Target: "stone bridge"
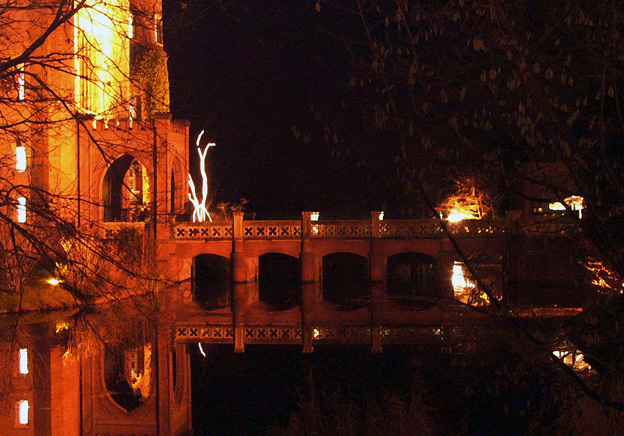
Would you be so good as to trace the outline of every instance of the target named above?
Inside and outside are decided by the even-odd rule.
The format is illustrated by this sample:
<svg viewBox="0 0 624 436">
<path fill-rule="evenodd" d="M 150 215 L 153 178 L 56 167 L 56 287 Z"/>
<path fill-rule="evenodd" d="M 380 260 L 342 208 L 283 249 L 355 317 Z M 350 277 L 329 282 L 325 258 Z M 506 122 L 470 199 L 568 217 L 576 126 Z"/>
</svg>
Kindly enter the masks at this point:
<svg viewBox="0 0 624 436">
<path fill-rule="evenodd" d="M 233 343 L 237 352 L 244 351 L 245 344 L 301 344 L 304 352 L 312 352 L 314 344 L 329 343 L 369 344 L 378 353 L 384 344 L 417 343 L 446 341 L 460 327 L 482 322 L 482 318 L 456 300 L 451 280 L 454 266 L 461 265 L 461 258 L 445 233 L 439 220 L 383 220 L 383 212 L 372 212 L 370 220 L 319 220 L 316 213 L 303 212 L 301 220 L 260 221 L 243 219 L 243 213 L 235 214 L 232 220 L 207 223 L 184 223 L 173 226 L 170 238 L 169 263 L 177 266 L 178 278 L 184 283 L 178 294 L 177 322 L 175 337 L 177 342 Z M 498 293 L 502 292 L 504 264 L 506 259 L 506 220 L 466 220 L 458 223 L 447 223 L 448 229 L 465 255 L 474 259 L 488 284 Z"/>
</svg>

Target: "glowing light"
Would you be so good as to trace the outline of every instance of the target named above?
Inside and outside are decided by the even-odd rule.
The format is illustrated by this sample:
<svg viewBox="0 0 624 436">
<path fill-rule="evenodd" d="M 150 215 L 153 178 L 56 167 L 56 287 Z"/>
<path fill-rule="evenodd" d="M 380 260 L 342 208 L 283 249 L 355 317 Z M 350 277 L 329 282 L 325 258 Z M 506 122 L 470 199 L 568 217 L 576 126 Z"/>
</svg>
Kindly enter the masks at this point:
<svg viewBox="0 0 624 436">
<path fill-rule="evenodd" d="M 590 370 L 591 366 L 584 359 L 584 355 L 577 350 L 575 351 L 560 350 L 556 350 L 552 352 L 558 359 L 562 360 L 564 364 L 577 371 L 581 371 Z"/>
<path fill-rule="evenodd" d="M 464 212 L 453 209 L 452 209 L 449 214 L 447 218 L 448 222 L 459 222 L 465 219 L 472 219 L 476 218 L 471 214 L 468 214 Z"/>
<path fill-rule="evenodd" d="M 67 322 L 63 321 L 59 321 L 58 323 L 57 321 L 55 332 L 58 333 L 63 332 L 61 331 L 67 330 L 69 329 L 69 325 Z"/>
<path fill-rule="evenodd" d="M 381 211 L 379 214 L 379 221 L 383 221 L 384 219 L 384 211 Z"/>
<path fill-rule="evenodd" d="M 202 198 L 201 203 L 198 199 L 194 182 L 190 174 L 188 182 L 191 191 L 188 195 L 189 198 L 194 207 L 194 211 L 192 217 L 192 222 L 203 222 L 207 219 L 212 223 L 212 219 L 206 207 L 206 202 L 208 194 L 208 180 L 206 172 L 206 157 L 209 147 L 217 145 L 214 143 L 208 143 L 202 151 L 199 145 L 201 138 L 205 131 L 202 131 L 199 135 L 196 142 L 198 152 L 200 159 L 200 170 L 202 178 Z"/>
<path fill-rule="evenodd" d="M 19 373 L 22 374 L 28 374 L 29 370 L 28 369 L 28 350 L 24 348 L 19 350 Z"/>
<path fill-rule="evenodd" d="M 568 209 L 568 208 L 574 211 L 578 211 L 579 215 L 579 218 L 582 218 L 582 212 L 583 208 L 584 198 L 580 196 L 571 196 L 563 200 L 566 205 L 560 202 L 549 203 L 549 210 L 560 211 L 564 211 Z"/>
<path fill-rule="evenodd" d="M 26 198 L 24 197 L 18 197 L 17 202 L 18 200 L 17 211 L 17 221 L 20 223 L 25 223 L 27 219 Z"/>
<path fill-rule="evenodd" d="M 18 416 L 19 424 L 22 425 L 27 425 L 29 422 L 29 404 L 28 400 L 22 400 L 18 402 Z"/>
<path fill-rule="evenodd" d="M 313 335 L 314 339 L 318 339 L 320 337 L 321 333 L 319 329 L 315 328 L 314 330 L 313 328 Z"/>
<path fill-rule="evenodd" d="M 154 19 L 154 28 L 155 42 L 160 45 L 164 44 L 163 43 L 163 31 L 162 18 L 160 14 L 155 14 Z"/>
<path fill-rule="evenodd" d="M 61 282 L 62 281 L 56 278 L 51 278 L 47 280 L 47 284 L 48 283 L 53 286 L 56 286 L 60 284 Z"/>
<path fill-rule="evenodd" d="M 455 298 L 465 303 L 469 303 L 472 292 L 476 286 L 475 287 L 475 283 L 465 277 L 463 263 L 459 262 L 454 262 L 452 270 L 452 275 L 451 279 L 454 291 Z M 487 295 L 481 295 L 480 299 L 484 299 L 487 303 Z"/>
<path fill-rule="evenodd" d="M 311 222 L 312 221 L 318 221 L 320 214 L 319 212 L 312 212 L 310 215 Z"/>
<path fill-rule="evenodd" d="M 27 166 L 26 150 L 24 146 L 17 146 L 16 149 L 16 168 L 18 172 L 23 172 L 26 170 Z"/>
<path fill-rule="evenodd" d="M 203 356 L 204 357 L 206 357 L 206 353 L 204 351 L 201 343 L 198 343 L 199 350 L 200 352 Z"/>
<path fill-rule="evenodd" d="M 593 274 L 592 285 L 595 285 L 600 293 L 607 293 L 611 292 L 622 293 L 624 292 L 624 281 L 620 278 L 618 273 L 605 265 L 604 265 L 602 261 L 592 259 L 588 259 L 584 264 L 585 268 Z"/>
</svg>

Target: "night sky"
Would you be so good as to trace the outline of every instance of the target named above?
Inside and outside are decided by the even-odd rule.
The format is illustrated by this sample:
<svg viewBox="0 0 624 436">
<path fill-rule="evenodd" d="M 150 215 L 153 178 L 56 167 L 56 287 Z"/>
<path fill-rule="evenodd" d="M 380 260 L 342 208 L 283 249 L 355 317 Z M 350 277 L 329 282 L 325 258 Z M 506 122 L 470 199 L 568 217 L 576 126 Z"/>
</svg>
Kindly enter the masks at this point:
<svg viewBox="0 0 624 436">
<path fill-rule="evenodd" d="M 358 166 L 356 155 L 344 153 L 345 144 L 336 145 L 332 136 L 325 137 L 323 123 L 314 117 L 313 104 L 339 104 L 339 97 L 348 97 L 348 68 L 341 44 L 336 37 L 323 31 L 313 2 L 303 8 L 300 2 L 275 1 L 271 2 L 233 2 L 228 12 L 203 2 L 188 4 L 182 14 L 184 20 L 181 26 L 175 19 L 181 11 L 174 11 L 165 25 L 165 46 L 168 52 L 172 101 L 171 109 L 175 117 L 190 119 L 192 139 L 204 128 L 206 138 L 218 145 L 210 150 L 209 156 L 215 202 L 228 201 L 237 202 L 242 196 L 249 200 L 246 210 L 257 213 L 257 218 L 276 218 L 299 217 L 302 210 L 320 210 L 327 217 L 367 217 L 370 211 L 384 207 L 383 193 L 379 183 L 379 170 Z M 341 17 L 331 24 L 338 28 L 357 25 Z M 349 129 L 357 131 L 361 127 L 354 123 Z M 196 157 L 195 148 L 191 148 L 191 159 Z M 191 160 L 191 166 L 197 166 L 196 160 Z"/>
</svg>

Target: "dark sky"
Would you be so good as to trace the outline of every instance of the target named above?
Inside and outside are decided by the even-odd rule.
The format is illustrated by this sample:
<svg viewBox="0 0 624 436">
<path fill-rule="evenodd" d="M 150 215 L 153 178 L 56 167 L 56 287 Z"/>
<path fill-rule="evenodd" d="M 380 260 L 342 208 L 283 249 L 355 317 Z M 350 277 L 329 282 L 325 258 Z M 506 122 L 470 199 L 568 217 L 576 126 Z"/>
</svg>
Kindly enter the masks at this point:
<svg viewBox="0 0 624 436">
<path fill-rule="evenodd" d="M 336 159 L 332 137 L 327 142 L 322 130 L 323 123 L 315 120 L 311 107 L 318 101 L 329 102 L 348 91 L 348 68 L 340 41 L 320 30 L 320 16 L 314 9 L 314 2 L 273 1 L 269 2 L 232 2 L 228 12 L 212 6 L 210 2 L 198 2 L 185 7 L 182 24 L 171 19 L 165 23 L 165 44 L 168 52 L 173 111 L 174 117 L 192 119 L 192 137 L 205 128 L 205 138 L 218 144 L 209 151 L 213 190 L 217 201 L 237 201 L 243 196 L 250 201 L 247 210 L 257 212 L 259 217 L 299 216 L 302 210 L 318 210 L 339 216 L 366 216 L 369 211 L 382 207 L 374 176 L 356 165 L 353 157 L 342 153 L 343 158 Z M 191 157 L 196 156 L 193 146 Z"/>
</svg>

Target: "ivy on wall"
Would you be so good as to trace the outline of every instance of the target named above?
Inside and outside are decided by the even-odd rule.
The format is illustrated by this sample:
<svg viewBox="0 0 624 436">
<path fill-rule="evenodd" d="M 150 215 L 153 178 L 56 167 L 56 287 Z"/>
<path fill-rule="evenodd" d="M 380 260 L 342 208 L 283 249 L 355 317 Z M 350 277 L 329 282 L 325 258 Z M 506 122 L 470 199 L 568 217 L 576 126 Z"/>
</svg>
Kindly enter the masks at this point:
<svg viewBox="0 0 624 436">
<path fill-rule="evenodd" d="M 142 108 L 147 112 L 146 115 L 169 112 L 169 83 L 167 67 L 167 55 L 161 47 L 153 45 L 146 46 L 142 45 L 137 45 L 131 49 L 130 72 L 136 83 L 146 95 L 145 101 Z"/>
</svg>

